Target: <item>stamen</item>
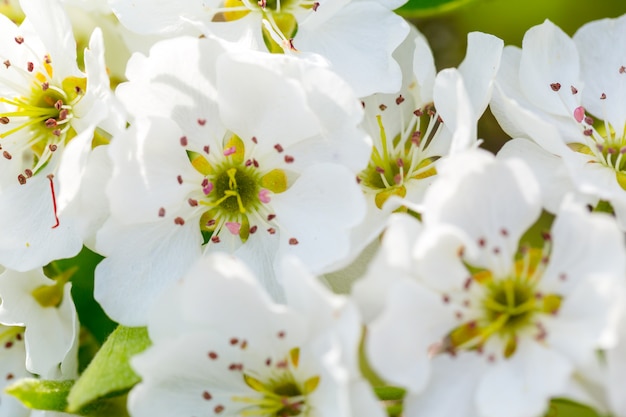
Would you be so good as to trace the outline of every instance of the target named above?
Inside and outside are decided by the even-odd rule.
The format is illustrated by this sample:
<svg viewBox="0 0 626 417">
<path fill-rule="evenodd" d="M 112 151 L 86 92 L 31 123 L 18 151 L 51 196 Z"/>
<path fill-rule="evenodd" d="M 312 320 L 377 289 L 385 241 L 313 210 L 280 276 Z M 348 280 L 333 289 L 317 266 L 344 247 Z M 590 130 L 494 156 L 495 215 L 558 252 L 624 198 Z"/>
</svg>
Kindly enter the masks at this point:
<svg viewBox="0 0 626 417">
<path fill-rule="evenodd" d="M 47 177 L 49 180 L 50 187 L 52 198 L 54 216 L 56 221 L 55 225 L 52 226 L 52 229 L 56 228 L 60 225 L 59 219 L 57 213 L 57 207 L 56 198 L 53 179 L 54 176 L 50 173 Z"/>
</svg>

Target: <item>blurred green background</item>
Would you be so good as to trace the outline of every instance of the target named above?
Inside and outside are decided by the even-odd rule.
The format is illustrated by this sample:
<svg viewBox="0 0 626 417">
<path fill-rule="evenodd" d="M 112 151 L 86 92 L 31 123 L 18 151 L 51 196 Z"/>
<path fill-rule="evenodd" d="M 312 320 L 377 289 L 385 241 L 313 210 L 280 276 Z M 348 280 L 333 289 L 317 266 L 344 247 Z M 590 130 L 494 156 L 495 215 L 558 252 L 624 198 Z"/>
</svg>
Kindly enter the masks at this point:
<svg viewBox="0 0 626 417">
<path fill-rule="evenodd" d="M 566 0 L 411 0 L 400 10 L 427 37 L 435 56 L 438 69 L 459 65 L 465 54 L 467 32 L 480 31 L 495 35 L 503 39 L 506 45 L 521 45 L 524 34 L 530 27 L 541 23 L 548 18 L 570 35 L 574 34 L 578 28 L 589 21 L 610 17 L 617 17 L 626 13 L 626 0 L 595 0 L 591 2 Z M 509 137 L 499 127 L 488 111 L 479 122 L 479 137 L 485 140 L 483 147 L 496 152 Z"/>
</svg>

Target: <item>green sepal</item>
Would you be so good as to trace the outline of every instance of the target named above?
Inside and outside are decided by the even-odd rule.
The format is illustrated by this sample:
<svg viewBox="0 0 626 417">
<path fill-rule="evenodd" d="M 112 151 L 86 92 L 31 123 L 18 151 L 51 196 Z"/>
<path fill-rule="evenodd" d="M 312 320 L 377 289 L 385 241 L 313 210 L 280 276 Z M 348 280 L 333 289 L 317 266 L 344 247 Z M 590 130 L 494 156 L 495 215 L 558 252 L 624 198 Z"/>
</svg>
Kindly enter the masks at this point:
<svg viewBox="0 0 626 417">
<path fill-rule="evenodd" d="M 385 401 L 395 401 L 402 400 L 406 394 L 406 390 L 398 387 L 388 386 L 378 386 L 373 388 L 376 395 L 380 400 Z"/>
<path fill-rule="evenodd" d="M 66 410 L 67 404 L 67 396 L 74 383 L 73 380 L 60 381 L 44 380 L 30 378 L 27 378 L 19 380 L 5 388 L 5 392 L 15 397 L 26 406 L 32 409 L 55 411 L 61 412 Z"/>
<path fill-rule="evenodd" d="M 446 13 L 455 9 L 473 2 L 475 0 L 410 0 L 404 5 L 395 11 L 400 15 L 409 18 L 416 18 L 427 17 Z"/>
<path fill-rule="evenodd" d="M 67 399 L 69 412 L 75 412 L 83 408 L 101 397 L 114 395 L 126 392 L 141 380 L 130 367 L 130 357 L 143 351 L 149 346 L 150 342 L 146 328 L 134 328 L 119 326 L 108 338 L 84 372 L 72 388 Z"/>
</svg>

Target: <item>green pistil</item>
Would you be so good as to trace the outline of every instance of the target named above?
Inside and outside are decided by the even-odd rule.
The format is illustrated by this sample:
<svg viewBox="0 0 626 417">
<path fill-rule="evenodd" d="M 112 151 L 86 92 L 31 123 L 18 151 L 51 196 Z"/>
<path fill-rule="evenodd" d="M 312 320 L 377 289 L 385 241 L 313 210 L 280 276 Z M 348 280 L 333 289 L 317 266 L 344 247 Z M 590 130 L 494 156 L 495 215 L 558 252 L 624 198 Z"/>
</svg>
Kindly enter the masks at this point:
<svg viewBox="0 0 626 417">
<path fill-rule="evenodd" d="M 250 210 L 255 208 L 258 204 L 258 194 L 259 190 L 258 181 L 253 174 L 240 168 L 230 167 L 216 175 L 214 183 L 215 200 L 213 204 L 220 207 L 234 217 L 238 213 L 243 214 Z"/>
<path fill-rule="evenodd" d="M 536 302 L 533 287 L 528 281 L 517 278 L 511 278 L 494 282 L 489 285 L 487 297 L 483 300 L 483 306 L 485 310 L 485 317 L 488 322 L 493 323 L 498 323 L 497 329 L 493 329 L 505 334 L 512 334 L 530 323 L 533 313 L 536 309 Z"/>
</svg>

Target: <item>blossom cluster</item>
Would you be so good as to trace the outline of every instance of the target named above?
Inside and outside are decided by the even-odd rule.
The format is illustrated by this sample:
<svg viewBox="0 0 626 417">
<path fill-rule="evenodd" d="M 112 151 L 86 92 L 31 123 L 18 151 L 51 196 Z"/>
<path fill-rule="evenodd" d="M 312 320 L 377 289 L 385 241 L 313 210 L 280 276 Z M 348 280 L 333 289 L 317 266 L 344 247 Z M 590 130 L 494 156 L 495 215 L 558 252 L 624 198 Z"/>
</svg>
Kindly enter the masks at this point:
<svg viewBox="0 0 626 417">
<path fill-rule="evenodd" d="M 587 23 L 571 38 L 549 20 L 526 31 L 521 49 L 483 32 L 469 33 L 465 58 L 457 68 L 437 69 L 426 37 L 394 12 L 405 0 L 185 0 L 23 0 L 3 3 L 0 16 L 0 342 L 0 416 L 97 415 L 98 403 L 119 396 L 124 413 L 134 417 L 187 416 L 404 416 L 536 417 L 544 415 L 558 398 L 602 413 L 626 417 L 626 397 L 621 394 L 626 352 L 626 16 Z M 130 378 L 112 371 L 113 389 L 95 384 L 86 390 L 89 401 L 73 406 L 89 381 L 104 380 L 97 363 L 117 368 L 104 345 L 86 370 L 78 355 L 86 350 L 89 330 L 80 323 L 73 283 L 85 270 L 60 260 L 79 259 L 85 251 L 99 255 L 91 295 L 119 328 L 147 329 L 149 347 L 127 356 Z M 488 107 L 511 138 L 496 155 L 481 148 L 476 124 Z M 43 387 L 69 387 L 63 394 Z M 117 341 L 120 352 L 132 343 Z"/>
</svg>

